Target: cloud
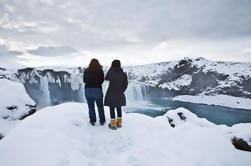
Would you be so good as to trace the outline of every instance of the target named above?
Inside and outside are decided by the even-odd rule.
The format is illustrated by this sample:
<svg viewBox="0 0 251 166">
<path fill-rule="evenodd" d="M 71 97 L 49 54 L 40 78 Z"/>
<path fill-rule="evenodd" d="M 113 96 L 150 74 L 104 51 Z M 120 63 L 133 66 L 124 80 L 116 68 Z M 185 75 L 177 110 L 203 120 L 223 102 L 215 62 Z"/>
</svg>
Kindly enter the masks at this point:
<svg viewBox="0 0 251 166">
<path fill-rule="evenodd" d="M 142 0 L 136 1 L 132 0 L 124 1 L 104 0 L 101 2 L 96 1 L 78 0 L 71 2 L 62 0 L 59 4 L 59 0 L 25 2 L 11 1 L 5 1 L 4 15 L 1 18 L 2 22 L 1 27 L 13 30 L 17 30 L 21 33 L 28 32 L 36 33 L 36 35 L 41 36 L 49 33 L 48 40 L 52 40 L 61 43 L 63 45 L 68 45 L 65 43 L 76 43 L 87 48 L 95 46 L 119 45 L 129 44 L 138 41 L 147 42 L 154 41 L 158 42 L 175 38 L 225 38 L 251 36 L 251 15 L 249 14 L 251 3 L 249 0 L 235 1 L 237 0 L 214 0 L 210 1 L 202 0 L 189 0 L 189 2 L 185 0 L 178 1 L 166 0 Z"/>
<path fill-rule="evenodd" d="M 59 47 L 55 47 L 49 46 L 47 47 L 41 46 L 36 49 L 32 50 L 28 50 L 28 52 L 31 54 L 39 55 L 40 56 L 62 56 L 69 55 L 75 52 L 77 52 L 77 50 L 69 47 L 63 46 Z"/>
<path fill-rule="evenodd" d="M 4 45 L 0 45 L 0 57 L 6 56 L 10 56 L 21 55 L 22 53 L 23 52 L 16 51 L 12 51 L 8 50 L 8 48 Z"/>
<path fill-rule="evenodd" d="M 0 67 L 9 68 L 20 68 L 24 66 L 25 65 L 20 64 L 16 61 L 18 61 L 17 55 L 21 55 L 22 53 L 23 52 L 16 51 L 12 51 L 8 49 L 5 45 L 0 45 Z"/>
<path fill-rule="evenodd" d="M 24 48 L 15 51 L 23 52 L 25 49 L 28 53 L 48 57 L 59 56 L 64 55 L 64 57 L 77 53 L 82 56 L 81 52 L 85 51 L 90 52 L 97 56 L 106 59 L 103 56 L 122 58 L 133 64 L 135 58 L 135 63 L 142 63 L 141 59 L 147 56 L 152 59 L 148 61 L 163 61 L 165 58 L 153 55 L 149 56 L 149 52 L 156 52 L 156 47 L 164 43 L 178 43 L 175 41 L 186 41 L 198 56 L 202 54 L 209 54 L 222 47 L 220 58 L 224 59 L 228 56 L 230 60 L 235 60 L 237 56 L 241 57 L 242 53 L 246 48 L 246 41 L 251 39 L 251 0 L 243 0 L 239 1 L 235 0 L 181 0 L 177 1 L 173 0 L 104 0 L 100 1 L 94 0 L 76 0 L 72 1 L 62 0 L 38 0 L 28 1 L 2 0 L 0 3 L 0 39 L 6 40 L 13 45 L 13 43 L 23 43 Z M 236 48 L 235 53 L 235 57 L 231 57 L 230 53 L 232 46 Z M 205 51 L 197 47 L 198 43 L 202 43 L 201 48 L 211 48 L 206 49 L 207 53 L 199 51 Z M 182 44 L 177 44 L 174 50 L 182 50 Z M 237 44 L 238 48 L 230 44 L 224 45 L 225 42 Z M 192 56 L 187 52 L 183 52 L 184 56 Z M 178 57 L 175 55 L 169 55 L 173 59 Z M 163 55 L 165 51 L 162 52 L 158 51 L 159 54 Z M 25 48 L 31 44 L 32 48 Z M 206 47 L 209 42 L 211 47 Z M 243 57 L 243 61 L 248 59 Z M 176 51 L 167 51 L 172 53 Z M 196 40 L 197 42 L 191 43 Z"/>
</svg>

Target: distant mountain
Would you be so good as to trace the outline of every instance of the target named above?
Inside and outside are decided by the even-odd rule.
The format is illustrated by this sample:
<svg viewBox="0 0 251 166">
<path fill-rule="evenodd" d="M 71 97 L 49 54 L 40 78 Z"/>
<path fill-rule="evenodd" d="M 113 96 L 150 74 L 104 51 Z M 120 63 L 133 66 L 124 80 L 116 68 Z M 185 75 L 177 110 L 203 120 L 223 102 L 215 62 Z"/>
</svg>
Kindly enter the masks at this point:
<svg viewBox="0 0 251 166">
<path fill-rule="evenodd" d="M 240 63 L 217 61 L 210 61 L 203 58 L 198 58 L 194 59 L 184 58 L 184 59 L 177 61 L 166 62 L 146 65 L 126 67 L 125 70 L 128 74 L 130 80 L 145 84 L 150 86 L 153 92 L 157 89 L 164 89 L 164 94 L 162 91 L 162 95 L 166 96 L 189 95 L 194 95 L 203 94 L 207 95 L 224 94 L 238 97 L 242 97 L 251 98 L 251 63 Z"/>
</svg>

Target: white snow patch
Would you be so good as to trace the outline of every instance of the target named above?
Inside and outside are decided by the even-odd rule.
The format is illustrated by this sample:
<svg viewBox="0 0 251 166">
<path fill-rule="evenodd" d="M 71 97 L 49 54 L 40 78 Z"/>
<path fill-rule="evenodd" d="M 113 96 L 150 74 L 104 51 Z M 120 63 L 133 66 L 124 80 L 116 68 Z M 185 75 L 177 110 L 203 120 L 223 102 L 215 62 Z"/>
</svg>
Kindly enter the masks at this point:
<svg viewBox="0 0 251 166">
<path fill-rule="evenodd" d="M 218 95 L 212 96 L 200 95 L 196 96 L 188 95 L 180 95 L 182 96 L 177 96 L 172 99 L 175 101 L 179 101 L 195 103 L 199 104 L 216 105 L 228 107 L 234 108 L 245 109 L 251 109 L 251 99 L 239 97 L 235 97 L 227 95 Z"/>
</svg>

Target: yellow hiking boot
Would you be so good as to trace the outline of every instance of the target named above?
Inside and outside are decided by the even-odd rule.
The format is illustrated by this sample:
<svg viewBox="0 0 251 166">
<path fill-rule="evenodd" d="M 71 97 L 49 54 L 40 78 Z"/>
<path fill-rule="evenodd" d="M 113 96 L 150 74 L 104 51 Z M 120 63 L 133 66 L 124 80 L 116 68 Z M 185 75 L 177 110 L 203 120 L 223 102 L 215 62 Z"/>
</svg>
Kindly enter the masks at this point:
<svg viewBox="0 0 251 166">
<path fill-rule="evenodd" d="M 116 130 L 117 129 L 116 120 L 117 119 L 111 119 L 111 120 L 108 126 L 110 129 Z"/>
<path fill-rule="evenodd" d="M 118 118 L 117 121 L 117 127 L 120 128 L 122 127 L 122 118 Z"/>
</svg>

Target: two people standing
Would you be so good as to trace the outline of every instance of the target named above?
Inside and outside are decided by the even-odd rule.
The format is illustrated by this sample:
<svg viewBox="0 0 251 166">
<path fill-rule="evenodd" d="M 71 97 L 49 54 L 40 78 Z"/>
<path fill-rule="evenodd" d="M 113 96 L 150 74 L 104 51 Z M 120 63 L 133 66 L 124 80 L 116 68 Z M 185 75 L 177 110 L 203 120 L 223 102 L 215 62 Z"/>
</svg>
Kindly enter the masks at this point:
<svg viewBox="0 0 251 166">
<path fill-rule="evenodd" d="M 87 69 L 85 70 L 84 74 L 85 92 L 85 96 L 87 100 L 89 111 L 90 124 L 94 126 L 96 122 L 95 101 L 98 108 L 99 120 L 101 126 L 105 124 L 104 106 L 110 106 L 110 114 L 111 120 L 108 126 L 112 129 L 117 129 L 117 127 L 122 127 L 122 112 L 121 107 L 126 105 L 126 98 L 124 93 L 127 88 L 128 83 L 127 76 L 123 71 L 121 64 L 119 60 L 114 60 L 110 68 L 105 77 L 104 78 L 104 73 L 102 67 L 97 59 L 92 59 Z M 105 98 L 104 105 L 103 103 L 103 98 L 102 85 L 105 80 L 109 81 L 109 86 Z M 115 108 L 117 112 L 117 118 L 116 120 Z"/>
</svg>

